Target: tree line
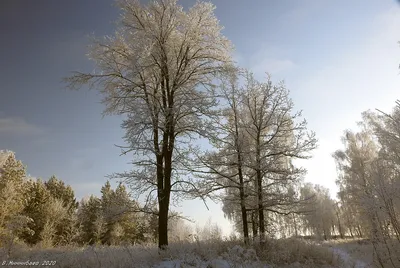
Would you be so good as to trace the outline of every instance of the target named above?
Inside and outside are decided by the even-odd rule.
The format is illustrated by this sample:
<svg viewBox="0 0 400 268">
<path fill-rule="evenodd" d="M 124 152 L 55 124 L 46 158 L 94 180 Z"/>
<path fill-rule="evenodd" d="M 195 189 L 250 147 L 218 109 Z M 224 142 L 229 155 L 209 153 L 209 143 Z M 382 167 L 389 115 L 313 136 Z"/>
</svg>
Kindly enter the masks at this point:
<svg viewBox="0 0 400 268">
<path fill-rule="evenodd" d="M 388 113 L 379 110 L 363 112 L 357 131 L 345 130 L 342 138 L 343 148 L 335 151 L 332 155 L 337 167 L 337 178 L 336 183 L 339 189 L 336 198 L 332 197 L 327 188 L 309 183 L 288 186 L 287 193 L 291 193 L 291 198 L 284 210 L 282 204 L 276 204 L 271 210 L 265 209 L 267 232 L 270 236 L 281 237 L 295 236 L 329 240 L 333 238 L 361 238 L 366 239 L 372 243 L 374 264 L 378 267 L 400 267 L 400 230 L 399 226 L 400 200 L 400 181 L 399 177 L 400 157 L 400 103 L 398 100 L 392 111 Z M 235 224 L 236 230 L 245 235 L 246 228 L 252 230 L 253 238 L 257 238 L 257 226 L 252 215 L 247 218 L 250 227 L 244 227 L 245 223 L 242 216 L 240 192 L 224 188 L 226 193 L 222 197 L 224 212 Z M 270 196 L 266 188 L 264 195 Z M 282 197 L 281 192 L 273 190 Z"/>
<path fill-rule="evenodd" d="M 139 210 L 140 204 L 131 198 L 129 192 L 121 183 L 113 190 L 108 180 L 101 188 L 101 197 L 91 195 L 78 202 L 75 197 L 73 189 L 61 180 L 54 176 L 45 181 L 27 177 L 26 168 L 21 161 L 17 160 L 13 151 L 0 151 L 0 246 L 11 250 L 15 244 L 26 244 L 30 246 L 39 246 L 43 248 L 62 246 L 105 245 L 117 245 L 150 242 L 156 242 L 158 233 L 157 224 L 157 215 L 144 213 Z M 172 227 L 168 231 L 174 241 L 187 239 L 192 232 L 178 216 L 178 213 L 171 212 L 170 216 L 173 226 L 180 227 L 179 229 Z"/>
<path fill-rule="evenodd" d="M 400 158 L 400 102 L 396 101 L 396 105 L 390 113 L 386 113 L 379 110 L 362 112 L 362 121 L 358 123 L 359 127 L 357 131 L 346 130 L 342 138 L 344 149 L 336 151 L 333 156 L 336 162 L 339 175 L 337 182 L 340 190 L 338 194 L 338 212 L 342 219 L 343 225 L 348 232 L 369 238 L 373 244 L 374 252 L 374 260 L 377 267 L 399 267 L 400 263 L 400 181 L 399 176 Z"/>
</svg>

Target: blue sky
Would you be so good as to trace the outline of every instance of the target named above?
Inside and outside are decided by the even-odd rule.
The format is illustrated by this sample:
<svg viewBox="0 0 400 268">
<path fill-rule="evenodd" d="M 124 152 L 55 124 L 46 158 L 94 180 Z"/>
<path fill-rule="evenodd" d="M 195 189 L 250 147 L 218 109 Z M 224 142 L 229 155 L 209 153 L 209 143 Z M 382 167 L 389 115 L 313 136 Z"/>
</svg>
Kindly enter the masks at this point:
<svg viewBox="0 0 400 268">
<path fill-rule="evenodd" d="M 241 1 L 215 0 L 217 18 L 225 28 L 223 32 L 235 45 L 234 57 L 239 64 L 252 70 L 262 80 L 265 72 L 270 72 L 274 81 L 284 79 L 296 106 L 308 121 L 310 129 L 316 131 L 320 146 L 315 152 L 312 160 L 298 162 L 309 169 L 306 180 L 324 185 L 335 191 L 334 181 L 336 176 L 335 166 L 330 154 L 341 146 L 340 137 L 346 128 L 354 128 L 363 110 L 379 108 L 388 112 L 394 105 L 394 101 L 399 97 L 400 79 L 398 66 L 400 62 L 400 5 L 394 0 L 343 1 L 311 0 L 289 0 L 271 1 L 263 0 Z M 0 4 L 0 149 L 11 149 L 28 167 L 28 173 L 47 180 L 53 173 L 72 186 L 79 198 L 92 193 L 97 194 L 106 180 L 105 175 L 129 169 L 129 158 L 120 156 L 115 144 L 123 145 L 122 137 L 124 133 L 120 128 L 121 119 L 115 116 L 102 118 L 101 113 L 103 109 L 97 91 L 68 91 L 60 80 L 74 70 L 89 72 L 95 67 L 86 57 L 87 35 L 94 33 L 99 36 L 113 33 L 114 27 L 112 23 L 119 15 L 111 0 L 76 0 L 62 1 L 40 0 L 35 1 L 3 0 Z M 229 225 L 220 211 L 219 205 L 211 203 L 209 212 L 200 201 L 184 202 L 178 210 L 202 224 L 210 217 L 223 226 L 225 231 L 229 232 Z M 195 0 L 178 1 L 185 7 L 192 6 Z"/>
</svg>

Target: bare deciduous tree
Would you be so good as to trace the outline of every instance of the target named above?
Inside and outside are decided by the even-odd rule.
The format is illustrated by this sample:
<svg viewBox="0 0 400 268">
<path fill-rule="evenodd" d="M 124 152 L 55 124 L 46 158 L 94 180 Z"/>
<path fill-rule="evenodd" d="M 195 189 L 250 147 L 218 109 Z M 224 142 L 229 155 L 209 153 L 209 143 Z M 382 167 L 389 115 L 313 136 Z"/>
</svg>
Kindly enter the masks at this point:
<svg viewBox="0 0 400 268">
<path fill-rule="evenodd" d="M 241 86 L 238 81 L 238 71 L 229 77 L 221 85 L 221 96 L 226 107 L 223 111 L 222 119 L 215 123 L 218 130 L 213 139 L 216 151 L 211 152 L 199 163 L 205 165 L 206 170 L 201 172 L 205 187 L 209 192 L 224 189 L 226 194 L 222 196 L 225 214 L 236 223 L 243 235 L 246 242 L 248 240 L 249 220 L 247 215 L 249 211 L 251 216 L 250 221 L 254 236 L 260 235 L 263 244 L 266 230 L 264 213 L 287 215 L 294 212 L 293 205 L 297 202 L 294 198 L 293 186 L 299 183 L 305 169 L 294 167 L 292 160 L 298 158 L 309 158 L 308 152 L 316 147 L 315 133 L 307 132 L 306 121 L 297 122 L 301 114 L 297 113 L 292 114 L 293 105 L 283 84 L 273 85 L 269 77 L 266 83 L 257 82 L 249 71 L 244 71 L 244 82 Z"/>
<path fill-rule="evenodd" d="M 155 192 L 158 200 L 159 214 L 158 220 L 159 248 L 168 246 L 168 213 L 172 191 L 190 192 L 189 188 L 193 186 L 191 182 L 179 176 L 181 164 L 189 153 L 188 146 L 198 134 L 204 137 L 209 127 L 205 119 L 212 113 L 216 104 L 213 94 L 212 82 L 222 65 L 231 61 L 230 53 L 231 47 L 230 43 L 221 33 L 222 28 L 214 15 L 214 6 L 210 3 L 198 2 L 186 12 L 178 5 L 176 0 L 161 0 L 152 2 L 145 6 L 140 4 L 138 0 L 122 0 L 117 2 L 121 9 L 122 13 L 114 36 L 94 39 L 88 56 L 95 61 L 98 71 L 91 73 L 77 73 L 66 79 L 70 87 L 75 88 L 87 84 L 97 89 L 104 95 L 105 113 L 126 115 L 122 126 L 126 131 L 125 139 L 128 145 L 122 153 L 133 152 L 135 170 L 113 176 L 127 179 L 135 193 L 148 195 L 147 201 Z"/>
<path fill-rule="evenodd" d="M 267 82 L 261 83 L 254 79 L 252 74 L 248 73 L 246 79 L 246 90 L 243 97 L 244 111 L 243 115 L 247 123 L 245 127 L 249 141 L 249 150 L 250 156 L 246 165 L 253 171 L 258 207 L 259 233 L 262 244 L 265 238 L 265 222 L 264 211 L 268 209 L 271 212 L 279 213 L 279 209 L 275 211 L 272 207 L 287 203 L 287 196 L 282 192 L 276 191 L 281 188 L 277 185 L 288 186 L 289 181 L 295 181 L 304 173 L 304 169 L 295 167 L 291 164 L 291 160 L 296 158 L 305 159 L 311 157 L 307 154 L 316 148 L 316 142 L 315 133 L 307 131 L 307 123 L 305 120 L 298 122 L 301 113 L 299 112 L 292 114 L 294 104 L 289 97 L 289 93 L 282 82 L 275 86 L 268 75 Z M 289 187 L 282 187 L 286 191 Z"/>
</svg>

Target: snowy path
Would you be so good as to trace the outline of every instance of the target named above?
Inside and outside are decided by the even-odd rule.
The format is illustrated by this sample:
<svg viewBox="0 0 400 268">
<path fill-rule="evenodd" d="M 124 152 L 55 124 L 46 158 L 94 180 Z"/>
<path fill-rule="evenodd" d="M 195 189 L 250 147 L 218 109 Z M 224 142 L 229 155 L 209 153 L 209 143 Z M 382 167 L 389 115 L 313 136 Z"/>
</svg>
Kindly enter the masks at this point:
<svg viewBox="0 0 400 268">
<path fill-rule="evenodd" d="M 335 254 L 341 258 L 345 263 L 345 264 L 355 268 L 369 268 L 370 266 L 364 262 L 359 260 L 354 260 L 347 252 L 342 249 L 338 248 L 331 248 L 334 254 Z"/>
</svg>

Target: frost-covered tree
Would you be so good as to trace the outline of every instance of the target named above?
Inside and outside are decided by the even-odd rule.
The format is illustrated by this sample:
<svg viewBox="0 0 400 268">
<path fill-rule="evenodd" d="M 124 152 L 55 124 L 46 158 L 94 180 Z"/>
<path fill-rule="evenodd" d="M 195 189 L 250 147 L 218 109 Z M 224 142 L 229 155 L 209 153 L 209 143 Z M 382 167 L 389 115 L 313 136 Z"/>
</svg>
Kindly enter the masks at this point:
<svg viewBox="0 0 400 268">
<path fill-rule="evenodd" d="M 25 241 L 31 245 L 36 244 L 40 242 L 42 238 L 41 234 L 42 234 L 44 227 L 50 215 L 47 212 L 48 207 L 50 204 L 50 200 L 51 196 L 49 192 L 46 188 L 42 180 L 38 179 L 36 180 L 32 180 L 27 183 L 27 201 L 25 206 L 23 210 L 23 214 L 33 219 L 33 221 L 28 224 L 29 228 L 35 232 L 32 236 L 28 231 L 24 236 Z"/>
<path fill-rule="evenodd" d="M 299 122 L 301 113 L 293 113 L 293 104 L 289 97 L 289 93 L 283 84 L 273 85 L 269 77 L 266 83 L 258 82 L 250 72 L 243 71 L 243 84 L 239 84 L 237 72 L 227 78 L 221 85 L 220 93 L 224 107 L 221 120 L 215 123 L 217 130 L 213 137 L 214 150 L 201 159 L 207 170 L 200 173 L 206 177 L 203 188 L 209 191 L 224 189 L 226 194 L 222 196 L 224 212 L 235 224 L 246 240 L 250 228 L 253 232 L 253 237 L 259 234 L 264 242 L 267 220 L 265 213 L 269 214 L 271 221 L 278 218 L 273 214 L 289 215 L 295 211 L 296 194 L 293 190 L 300 181 L 305 169 L 295 167 L 292 163 L 295 158 L 309 158 L 308 153 L 316 147 L 316 141 L 314 133 L 307 131 L 305 120 Z M 274 224 L 270 223 L 267 225 L 272 228 Z"/>
<path fill-rule="evenodd" d="M 26 169 L 22 162 L 16 159 L 14 152 L 8 151 L 0 151 L 0 235 L 5 235 L 9 233 L 8 226 L 10 226 L 10 222 L 14 222 L 16 217 L 18 219 L 24 207 L 26 198 Z"/>
<path fill-rule="evenodd" d="M 191 241 L 193 240 L 193 233 L 194 233 L 191 227 L 182 219 L 178 217 L 175 217 L 170 219 L 171 224 L 169 226 L 169 238 L 170 236 L 172 242 Z"/>
<path fill-rule="evenodd" d="M 76 231 L 76 222 L 75 218 L 76 210 L 78 206 L 78 202 L 76 201 L 74 192 L 70 185 L 66 185 L 64 182 L 53 175 L 49 180 L 44 183 L 45 187 L 49 192 L 53 200 L 56 200 L 52 206 L 57 206 L 61 205 L 61 207 L 54 207 L 52 208 L 61 213 L 61 210 L 64 216 L 61 221 L 54 227 L 56 231 L 55 238 L 55 242 L 60 245 L 61 244 L 69 244 L 71 237 L 76 236 L 72 232 Z"/>
<path fill-rule="evenodd" d="M 378 191 L 378 195 L 382 201 L 384 209 L 390 219 L 391 228 L 400 243 L 400 221 L 399 217 L 400 213 L 400 179 L 398 171 L 400 166 L 400 102 L 396 101 L 396 106 L 390 115 L 380 111 L 379 115 L 371 112 L 365 112 L 363 115 L 364 119 L 371 125 L 375 135 L 380 145 L 379 155 L 378 156 L 379 160 L 374 162 L 375 171 L 374 175 L 376 183 L 376 187 Z"/>
<path fill-rule="evenodd" d="M 67 79 L 70 87 L 75 88 L 87 84 L 97 89 L 104 95 L 105 114 L 121 114 L 127 116 L 122 126 L 126 131 L 125 139 L 128 145 L 124 153 L 134 152 L 133 171 L 115 175 L 127 179 L 135 193 L 151 195 L 155 193 L 158 199 L 159 215 L 158 229 L 160 249 L 168 245 L 168 213 L 172 192 L 180 190 L 187 192 L 192 185 L 179 175 L 180 166 L 187 151 L 186 149 L 196 135 L 204 136 L 209 127 L 205 120 L 215 106 L 212 83 L 223 64 L 231 61 L 230 51 L 231 47 L 230 43 L 221 33 L 221 27 L 214 14 L 214 5 L 206 2 L 198 2 L 186 12 L 175 0 L 165 0 L 153 1 L 144 6 L 138 0 L 121 0 L 117 2 L 123 13 L 117 23 L 117 29 L 114 36 L 93 40 L 89 56 L 96 64 L 96 73 L 77 73 Z"/>
<path fill-rule="evenodd" d="M 104 231 L 105 227 L 104 219 L 102 218 L 101 207 L 101 200 L 93 195 L 92 195 L 87 199 L 83 199 L 80 203 L 78 210 L 78 219 L 79 223 L 82 227 L 81 241 L 80 242 L 84 244 L 96 244 L 100 243 L 101 235 Z"/>
<path fill-rule="evenodd" d="M 223 196 L 225 214 L 232 219 L 234 210 L 229 210 L 229 207 L 233 208 L 235 204 L 240 207 L 241 223 L 241 227 L 240 231 L 243 235 L 245 243 L 248 243 L 249 234 L 245 188 L 249 181 L 244 170 L 245 152 L 247 143 L 241 115 L 242 104 L 241 101 L 243 88 L 239 84 L 240 69 L 232 66 L 227 68 L 226 74 L 222 80 L 219 90 L 222 107 L 220 115 L 214 122 L 214 127 L 215 131 L 212 136 L 211 140 L 214 150 L 201 157 L 199 163 L 200 165 L 196 171 L 202 180 L 202 189 L 206 194 L 218 191 L 214 196 L 220 196 L 221 190 L 225 190 L 227 194 Z"/>
<path fill-rule="evenodd" d="M 204 226 L 197 225 L 195 229 L 196 233 L 195 238 L 196 239 L 203 241 L 217 241 L 222 239 L 222 231 L 218 224 L 211 221 L 211 218 L 209 218 L 204 225 Z"/>
<path fill-rule="evenodd" d="M 144 229 L 145 223 L 143 217 L 141 217 L 141 213 L 137 212 L 139 206 L 135 201 L 131 200 L 129 194 L 128 194 L 124 185 L 120 183 L 115 190 L 112 189 L 108 180 L 101 190 L 102 195 L 101 200 L 101 210 L 106 226 L 101 239 L 103 244 L 113 245 L 122 243 L 123 242 L 127 242 L 132 243 L 144 241 Z"/>
<path fill-rule="evenodd" d="M 290 197 L 289 193 L 290 185 L 299 181 L 305 170 L 301 168 L 296 168 L 292 163 L 292 159 L 306 159 L 310 157 L 308 153 L 316 148 L 316 142 L 315 133 L 307 131 L 307 124 L 305 120 L 300 121 L 301 117 L 301 112 L 293 112 L 294 105 L 283 82 L 274 85 L 269 76 L 266 82 L 258 82 L 251 73 L 247 73 L 243 98 L 243 116 L 246 123 L 245 128 L 249 143 L 249 156 L 245 165 L 252 170 L 251 176 L 254 180 L 254 193 L 257 198 L 257 206 L 260 240 L 264 242 L 265 232 L 265 221 L 264 212 L 268 211 L 282 214 L 289 204 Z"/>
<path fill-rule="evenodd" d="M 301 191 L 302 199 L 309 201 L 307 203 L 303 204 L 305 213 L 302 215 L 303 219 L 304 227 L 308 230 L 315 236 L 319 239 L 323 238 L 326 240 L 332 237 L 336 223 L 335 208 L 335 202 L 330 198 L 330 194 L 328 189 L 319 185 L 312 185 L 311 183 L 307 183 L 302 187 Z"/>
<path fill-rule="evenodd" d="M 378 115 L 371 112 L 364 113 L 364 120 L 359 124 L 362 129 L 358 132 L 346 131 L 343 139 L 345 149 L 336 151 L 334 155 L 338 166 L 339 174 L 338 184 L 340 188 L 340 194 L 343 208 L 350 212 L 356 220 L 359 234 L 363 233 L 372 240 L 374 251 L 374 260 L 376 265 L 380 267 L 398 267 L 400 261 L 398 249 L 400 244 L 398 232 L 398 208 L 399 192 L 395 190 L 398 186 L 398 168 L 396 160 L 400 147 L 396 146 L 396 120 L 393 120 L 399 110 L 395 109 L 392 115 Z"/>
<path fill-rule="evenodd" d="M 53 198 L 61 200 L 63 205 L 70 213 L 74 212 L 77 208 L 78 204 L 75 198 L 74 192 L 70 185 L 66 185 L 63 181 L 59 179 L 54 175 L 49 178 L 49 180 L 44 183 L 46 188 L 50 193 Z"/>
<path fill-rule="evenodd" d="M 23 233 L 23 238 L 31 245 L 40 243 L 46 247 L 51 247 L 57 245 L 65 245 L 66 243 L 67 230 L 69 230 L 76 223 L 72 221 L 75 211 L 71 212 L 69 210 L 64 204 L 63 200 L 53 197 L 50 191 L 46 187 L 45 182 L 39 179 L 35 180 L 29 180 L 26 184 L 27 195 L 26 202 L 22 214 L 32 219 L 32 221 L 28 223 L 29 228 L 35 232 L 32 236 L 29 232 Z"/>
</svg>

